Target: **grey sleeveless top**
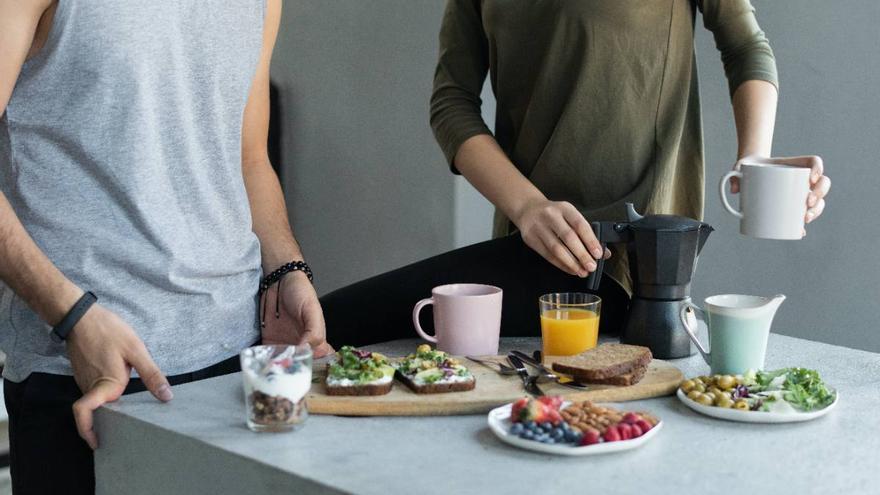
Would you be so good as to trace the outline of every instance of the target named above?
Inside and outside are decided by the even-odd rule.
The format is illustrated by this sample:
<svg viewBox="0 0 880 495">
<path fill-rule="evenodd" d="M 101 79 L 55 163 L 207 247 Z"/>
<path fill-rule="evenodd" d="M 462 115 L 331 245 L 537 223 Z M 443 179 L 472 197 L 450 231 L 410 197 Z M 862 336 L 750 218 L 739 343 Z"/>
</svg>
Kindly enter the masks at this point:
<svg viewBox="0 0 880 495">
<path fill-rule="evenodd" d="M 168 375 L 197 370 L 232 356 L 258 339 L 256 293 L 261 272 L 260 246 L 254 233 L 241 167 L 241 132 L 243 112 L 261 50 L 265 0 L 152 0 L 148 2 L 60 0 L 48 40 L 42 50 L 25 64 L 0 125 L 0 188 L 37 244 L 69 279 L 83 289 L 95 292 L 103 304 L 126 320 L 144 341 L 159 366 Z M 4 377 L 20 382 L 33 371 L 72 375 L 64 345 L 52 343 L 48 335 L 50 328 L 5 286 L 0 299 L 0 348 L 8 354 Z"/>
</svg>

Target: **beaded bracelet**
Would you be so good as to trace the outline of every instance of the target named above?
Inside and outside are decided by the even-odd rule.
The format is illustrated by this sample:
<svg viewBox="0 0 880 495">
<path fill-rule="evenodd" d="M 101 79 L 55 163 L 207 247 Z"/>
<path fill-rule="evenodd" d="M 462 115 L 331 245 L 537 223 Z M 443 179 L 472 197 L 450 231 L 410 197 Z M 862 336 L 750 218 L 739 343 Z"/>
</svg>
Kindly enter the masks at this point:
<svg viewBox="0 0 880 495">
<path fill-rule="evenodd" d="M 295 261 L 284 264 L 280 267 L 266 276 L 261 280 L 259 289 L 261 309 L 261 315 L 260 322 L 261 328 L 265 328 L 266 303 L 264 295 L 272 285 L 278 284 L 276 295 L 276 302 L 275 315 L 276 319 L 280 318 L 280 304 L 281 282 L 285 274 L 297 271 L 301 271 L 306 274 L 309 281 L 313 281 L 313 274 L 308 264 L 303 261 Z"/>
</svg>

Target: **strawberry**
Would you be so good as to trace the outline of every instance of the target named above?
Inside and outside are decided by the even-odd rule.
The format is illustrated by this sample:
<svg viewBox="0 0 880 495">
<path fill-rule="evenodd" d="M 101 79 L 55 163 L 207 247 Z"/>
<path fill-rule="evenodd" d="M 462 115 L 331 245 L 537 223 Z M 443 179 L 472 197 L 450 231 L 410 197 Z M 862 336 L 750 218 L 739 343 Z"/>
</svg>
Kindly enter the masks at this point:
<svg viewBox="0 0 880 495">
<path fill-rule="evenodd" d="M 521 418 L 521 412 L 529 402 L 528 398 L 524 397 L 513 403 L 511 410 L 511 422 L 518 422 L 523 421 L 519 418 Z"/>
<path fill-rule="evenodd" d="M 616 426 L 609 426 L 606 430 L 603 436 L 604 441 L 608 442 L 612 442 L 621 440 L 621 437 L 619 431 Z"/>
<path fill-rule="evenodd" d="M 638 424 L 633 424 L 629 426 L 631 426 L 632 434 L 632 438 L 636 438 L 640 436 L 644 433 Z"/>
<path fill-rule="evenodd" d="M 643 419 L 638 420 L 635 425 L 639 427 L 643 434 L 648 432 L 652 427 L 650 423 Z"/>
<path fill-rule="evenodd" d="M 623 416 L 621 421 L 624 423 L 631 424 L 635 424 L 638 420 L 643 419 L 635 413 L 631 412 L 628 412 Z"/>
<path fill-rule="evenodd" d="M 589 430 L 585 433 L 584 433 L 581 439 L 580 445 L 584 446 L 585 445 L 591 445 L 599 443 L 601 438 L 599 432 L 596 430 Z"/>
<path fill-rule="evenodd" d="M 558 424 L 562 419 L 559 411 L 544 403 L 537 400 L 526 399 L 522 399 L 515 404 L 512 410 L 512 421 L 519 422 L 533 421 L 537 423 L 548 422 L 552 424 Z M 520 407 L 516 407 L 523 400 L 528 401 Z"/>
<path fill-rule="evenodd" d="M 560 396 L 543 396 L 536 399 L 540 402 L 556 410 L 560 408 L 563 402 L 563 398 Z"/>
</svg>

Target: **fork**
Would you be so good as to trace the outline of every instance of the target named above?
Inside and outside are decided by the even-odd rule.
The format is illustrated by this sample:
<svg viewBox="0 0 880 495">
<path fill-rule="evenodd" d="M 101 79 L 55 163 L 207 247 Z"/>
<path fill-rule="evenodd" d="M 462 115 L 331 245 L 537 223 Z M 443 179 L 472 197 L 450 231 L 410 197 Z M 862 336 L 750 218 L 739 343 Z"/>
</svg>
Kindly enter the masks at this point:
<svg viewBox="0 0 880 495">
<path fill-rule="evenodd" d="M 481 359 L 473 356 L 464 356 L 469 360 L 477 363 L 487 367 L 503 375 L 516 375 L 517 371 L 509 366 L 499 362 Z"/>
</svg>

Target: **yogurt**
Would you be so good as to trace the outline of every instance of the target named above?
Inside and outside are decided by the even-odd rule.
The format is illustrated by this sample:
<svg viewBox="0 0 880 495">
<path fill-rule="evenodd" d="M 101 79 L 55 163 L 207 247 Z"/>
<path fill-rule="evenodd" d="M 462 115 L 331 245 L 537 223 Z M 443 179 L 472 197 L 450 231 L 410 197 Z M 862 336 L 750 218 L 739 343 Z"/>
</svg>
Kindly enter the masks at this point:
<svg viewBox="0 0 880 495">
<path fill-rule="evenodd" d="M 286 398 L 295 404 L 304 398 L 310 390 L 312 378 L 311 368 L 303 366 L 297 371 L 293 373 L 288 372 L 279 366 L 271 366 L 266 374 L 258 373 L 249 368 L 243 370 L 245 377 L 246 392 L 249 395 L 255 391 L 271 396 Z"/>
</svg>

